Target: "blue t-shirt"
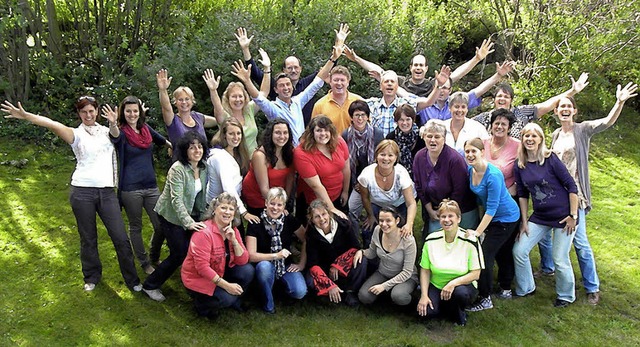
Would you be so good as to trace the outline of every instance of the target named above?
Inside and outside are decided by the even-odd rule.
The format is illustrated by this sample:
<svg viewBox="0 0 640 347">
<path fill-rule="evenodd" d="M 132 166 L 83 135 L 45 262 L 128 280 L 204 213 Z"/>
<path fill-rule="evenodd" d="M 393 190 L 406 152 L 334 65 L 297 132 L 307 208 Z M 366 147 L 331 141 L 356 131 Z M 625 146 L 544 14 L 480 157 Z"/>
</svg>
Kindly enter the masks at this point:
<svg viewBox="0 0 640 347">
<path fill-rule="evenodd" d="M 479 198 L 479 203 L 485 207 L 485 213 L 493 217 L 492 221 L 507 223 L 516 222 L 520 216 L 519 208 L 514 199 L 511 197 L 505 184 L 502 172 L 492 164 L 488 163 L 486 171 L 482 179 L 479 184 L 474 186 L 472 181 L 473 171 L 472 167 L 468 166 L 470 189 Z"/>
</svg>

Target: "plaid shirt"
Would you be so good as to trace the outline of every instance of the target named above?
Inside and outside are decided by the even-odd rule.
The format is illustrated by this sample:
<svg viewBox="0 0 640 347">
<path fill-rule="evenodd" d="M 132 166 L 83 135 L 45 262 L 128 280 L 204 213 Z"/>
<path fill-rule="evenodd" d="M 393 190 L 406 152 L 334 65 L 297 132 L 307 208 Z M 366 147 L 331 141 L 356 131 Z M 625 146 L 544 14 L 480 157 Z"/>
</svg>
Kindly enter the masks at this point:
<svg viewBox="0 0 640 347">
<path fill-rule="evenodd" d="M 390 105 L 386 106 L 383 98 L 374 97 L 365 100 L 369 107 L 371 112 L 370 116 L 371 122 L 373 126 L 382 130 L 384 136 L 395 129 L 396 125 L 393 114 L 397 107 L 406 103 L 415 109 L 417 105 L 415 96 L 411 96 L 408 98 L 396 97 Z"/>
</svg>

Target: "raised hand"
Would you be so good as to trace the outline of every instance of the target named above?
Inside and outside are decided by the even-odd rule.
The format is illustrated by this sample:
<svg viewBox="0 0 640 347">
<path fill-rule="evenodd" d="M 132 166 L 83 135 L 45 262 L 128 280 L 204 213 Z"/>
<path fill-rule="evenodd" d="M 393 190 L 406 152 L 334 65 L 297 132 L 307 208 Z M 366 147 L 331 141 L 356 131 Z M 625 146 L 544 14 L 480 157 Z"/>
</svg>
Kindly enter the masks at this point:
<svg viewBox="0 0 640 347">
<path fill-rule="evenodd" d="M 216 80 L 214 73 L 212 69 L 206 69 L 202 77 L 206 84 L 209 90 L 216 90 L 219 86 L 221 77 L 219 75 Z"/>
<path fill-rule="evenodd" d="M 248 68 L 244 68 L 244 63 L 240 60 L 237 61 L 232 64 L 232 69 L 231 74 L 235 76 L 243 82 L 246 83 L 250 82 L 250 78 L 251 74 L 250 69 L 251 69 L 251 65 L 249 65 Z"/>
<path fill-rule="evenodd" d="M 339 31 L 334 29 L 334 30 L 336 34 L 336 38 L 335 45 L 338 46 L 343 46 L 347 37 L 350 33 L 348 24 L 344 23 L 341 23 L 340 26 Z"/>
<path fill-rule="evenodd" d="M 572 88 L 575 93 L 579 93 L 590 83 L 587 81 L 589 73 L 581 73 L 581 74 L 576 82 L 573 77 L 574 76 L 570 76 L 572 83 Z"/>
<path fill-rule="evenodd" d="M 26 119 L 27 117 L 27 111 L 24 110 L 20 102 L 18 102 L 18 106 L 17 107 L 12 104 L 8 101 L 5 100 L 3 104 L 1 106 L 1 110 L 6 113 L 9 114 L 4 116 L 4 118 L 9 119 L 13 118 L 18 119 Z"/>
<path fill-rule="evenodd" d="M 234 34 L 241 48 L 248 48 L 254 36 L 249 37 L 248 38 L 246 29 L 242 27 L 241 27 L 237 29 L 235 34 Z"/>
<path fill-rule="evenodd" d="M 355 62 L 356 60 L 356 55 L 355 51 L 346 45 L 344 45 L 344 55 L 351 61 Z"/>
<path fill-rule="evenodd" d="M 259 48 L 259 53 L 261 57 L 258 61 L 258 62 L 262 64 L 264 69 L 266 70 L 270 69 L 271 65 L 271 61 L 269 56 L 265 50 L 261 48 Z"/>
<path fill-rule="evenodd" d="M 633 97 L 638 96 L 636 92 L 638 88 L 638 85 L 632 82 L 630 82 L 623 88 L 621 88 L 621 85 L 618 85 L 617 88 L 616 96 L 619 101 L 624 102 L 630 98 Z"/>
<path fill-rule="evenodd" d="M 110 105 L 107 104 L 102 107 L 102 110 L 101 117 L 105 118 L 110 124 L 114 124 L 117 122 L 117 118 L 118 108 L 112 109 Z"/>
<path fill-rule="evenodd" d="M 451 70 L 449 66 L 443 65 L 440 70 L 440 71 L 435 70 L 435 79 L 437 80 L 438 86 L 442 86 L 443 85 L 449 80 L 451 72 Z"/>
<path fill-rule="evenodd" d="M 156 76 L 158 88 L 161 90 L 166 90 L 169 88 L 172 78 L 173 77 L 168 77 L 168 71 L 165 69 L 161 69 L 157 74 Z"/>
<path fill-rule="evenodd" d="M 335 61 L 341 56 L 344 51 L 345 47 L 344 45 L 335 45 L 337 46 L 333 46 L 331 60 Z"/>
<path fill-rule="evenodd" d="M 515 66 L 515 62 L 513 61 L 506 61 L 501 64 L 500 64 L 496 62 L 496 73 L 501 76 L 503 77 L 510 73 L 513 69 Z"/>
<path fill-rule="evenodd" d="M 484 60 L 488 54 L 494 52 L 493 45 L 494 47 L 494 43 L 487 39 L 484 39 L 482 44 L 480 48 L 476 47 L 476 57 L 480 60 Z"/>
</svg>

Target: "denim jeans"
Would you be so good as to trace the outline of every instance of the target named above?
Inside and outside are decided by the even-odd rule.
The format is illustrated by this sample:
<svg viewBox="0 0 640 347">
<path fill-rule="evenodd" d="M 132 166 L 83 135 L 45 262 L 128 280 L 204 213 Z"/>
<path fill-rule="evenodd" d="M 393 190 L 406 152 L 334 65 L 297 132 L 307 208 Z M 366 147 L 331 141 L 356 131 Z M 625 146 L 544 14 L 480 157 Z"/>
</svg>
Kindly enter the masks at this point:
<svg viewBox="0 0 640 347">
<path fill-rule="evenodd" d="M 153 210 L 160 195 L 159 188 L 155 188 L 131 191 L 120 191 L 121 201 L 127 215 L 129 226 L 129 235 L 136 257 L 143 268 L 151 264 L 146 251 L 142 235 L 142 213 L 143 207 L 146 212 L 153 227 L 154 232 L 152 238 L 152 243 L 157 234 L 163 235 L 160 231 L 160 224 L 157 213 Z"/>
<path fill-rule="evenodd" d="M 255 276 L 262 295 L 262 300 L 264 304 L 263 309 L 265 311 L 272 311 L 275 307 L 273 296 L 273 287 L 275 280 L 275 267 L 271 261 L 259 261 L 255 267 Z M 301 299 L 307 294 L 307 287 L 303 276 L 301 272 L 286 272 L 279 280 L 284 286 L 287 295 L 292 298 L 297 299 Z"/>
<path fill-rule="evenodd" d="M 557 298 L 563 300 L 570 302 L 575 301 L 575 280 L 569 254 L 574 235 L 574 233 L 568 234 L 561 228 L 555 228 L 534 223 L 529 221 L 528 223 L 529 235 L 521 234 L 519 238 L 514 245 L 513 252 L 515 267 L 516 291 L 516 295 L 523 296 L 533 292 L 536 288 L 529 255 L 534 246 L 547 234 L 551 234 L 553 239 L 552 252 L 553 261 L 556 269 L 556 273 L 555 277 Z"/>
<path fill-rule="evenodd" d="M 217 317 L 218 309 L 234 306 L 238 306 L 240 302 L 240 296 L 231 295 L 219 286 L 216 287 L 212 296 L 187 289 L 187 291 L 194 300 L 194 308 L 199 316 L 214 318 Z M 254 267 L 248 264 L 231 267 L 226 267 L 223 278 L 230 283 L 237 283 L 246 291 L 254 276 Z"/>
<path fill-rule="evenodd" d="M 190 239 L 192 233 L 190 230 L 186 230 L 181 226 L 170 223 L 166 219 L 159 215 L 160 224 L 162 231 L 166 238 L 169 249 L 169 256 L 161 262 L 152 274 L 148 276 L 143 285 L 144 289 L 159 289 L 164 283 L 182 264 L 187 255 Z"/>
<path fill-rule="evenodd" d="M 593 293 L 598 292 L 600 283 L 596 268 L 593 252 L 587 236 L 585 210 L 579 208 L 578 213 L 579 218 L 573 242 L 577 257 L 582 276 L 583 285 L 587 293 Z M 551 238 L 547 236 L 541 240 L 538 244 L 541 260 L 541 269 L 546 273 L 554 271 L 553 261 L 551 257 Z"/>
</svg>

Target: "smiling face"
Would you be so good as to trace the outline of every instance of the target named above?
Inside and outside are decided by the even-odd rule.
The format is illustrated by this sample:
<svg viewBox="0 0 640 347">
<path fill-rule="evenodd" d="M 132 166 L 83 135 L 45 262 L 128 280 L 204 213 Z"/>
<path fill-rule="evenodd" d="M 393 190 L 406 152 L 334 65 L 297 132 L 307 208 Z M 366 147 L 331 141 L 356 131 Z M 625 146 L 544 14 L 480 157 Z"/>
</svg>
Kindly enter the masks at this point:
<svg viewBox="0 0 640 347">
<path fill-rule="evenodd" d="M 439 215 L 439 220 L 441 226 L 445 232 L 457 231 L 461 218 L 453 211 L 446 209 L 441 211 Z"/>
<path fill-rule="evenodd" d="M 483 161 L 484 155 L 483 151 L 476 147 L 468 143 L 464 146 L 465 159 L 467 163 L 467 164 L 473 166 Z"/>
<path fill-rule="evenodd" d="M 330 78 L 330 83 L 332 94 L 335 96 L 341 96 L 346 95 L 349 85 L 349 81 L 348 77 L 343 74 L 339 73 L 333 73 Z"/>
<path fill-rule="evenodd" d="M 490 131 L 492 135 L 493 136 L 497 138 L 503 138 L 507 136 L 508 136 L 509 130 L 510 130 L 509 121 L 506 117 L 502 117 L 498 116 L 491 125 L 491 131 Z"/>
<path fill-rule="evenodd" d="M 413 120 L 411 117 L 407 116 L 403 113 L 398 120 L 397 123 L 398 128 L 404 133 L 408 133 L 412 130 L 413 126 Z"/>
<path fill-rule="evenodd" d="M 369 118 L 367 114 L 363 111 L 359 110 L 355 110 L 357 111 L 353 112 L 352 123 L 355 129 L 359 131 L 363 131 L 365 128 L 368 122 Z"/>
<path fill-rule="evenodd" d="M 124 111 L 125 119 L 127 123 L 131 128 L 136 129 L 137 127 L 137 123 L 139 119 L 140 112 L 138 104 L 125 104 L 124 109 Z"/>
<path fill-rule="evenodd" d="M 526 150 L 532 153 L 537 153 L 538 149 L 539 149 L 542 142 L 542 138 L 535 130 L 529 130 L 522 133 L 522 144 Z"/>
<path fill-rule="evenodd" d="M 445 144 L 445 137 L 443 134 L 433 131 L 429 131 L 424 135 L 423 139 L 429 152 L 436 154 L 439 154 L 442 150 Z"/>
<path fill-rule="evenodd" d="M 376 162 L 380 169 L 389 169 L 393 167 L 396 163 L 398 159 L 398 155 L 393 151 L 391 146 L 387 146 L 387 147 L 379 151 L 376 156 Z"/>
<path fill-rule="evenodd" d="M 223 202 L 216 206 L 214 213 L 214 220 L 217 225 L 222 226 L 230 225 L 233 220 L 235 213 L 236 209 L 234 205 Z M 221 233 L 225 233 L 222 231 L 221 229 Z"/>
<path fill-rule="evenodd" d="M 272 140 L 276 147 L 282 147 L 286 144 L 288 140 L 290 135 L 286 124 L 276 124 L 273 128 L 272 136 Z"/>
<path fill-rule="evenodd" d="M 311 213 L 312 217 L 312 222 L 315 227 L 327 232 L 330 230 L 331 224 L 330 225 L 331 216 L 327 210 L 323 208 L 314 208 Z"/>
<path fill-rule="evenodd" d="M 501 89 L 499 89 L 494 98 L 494 105 L 495 109 L 509 109 L 511 108 L 512 96 L 507 92 Z"/>
<path fill-rule="evenodd" d="M 238 147 L 241 142 L 242 138 L 242 129 L 238 127 L 233 125 L 229 125 L 226 129 L 225 134 L 225 138 L 228 145 L 228 147 L 234 148 Z"/>
<path fill-rule="evenodd" d="M 285 206 L 286 202 L 281 198 L 277 197 L 265 202 L 266 211 L 269 218 L 276 219 L 281 217 L 285 209 Z"/>
<path fill-rule="evenodd" d="M 294 56 L 290 56 L 285 59 L 285 65 L 284 72 L 288 75 L 292 82 L 296 82 L 299 80 L 302 68 L 301 68 L 299 60 L 295 57 Z"/>
<path fill-rule="evenodd" d="M 190 112 L 193 106 L 193 101 L 189 94 L 185 93 L 187 92 L 182 91 L 182 92 L 177 93 L 175 97 L 175 102 L 178 109 L 181 113 L 187 112 L 186 113 Z"/>
<path fill-rule="evenodd" d="M 97 110 L 92 104 L 87 104 L 87 105 L 77 110 L 78 115 L 84 125 L 88 126 L 92 126 L 96 124 Z"/>
<path fill-rule="evenodd" d="M 383 95 L 389 97 L 395 97 L 397 92 L 398 86 L 398 78 L 396 72 L 388 71 L 383 74 L 381 80 L 380 87 L 380 91 L 381 89 Z"/>
<path fill-rule="evenodd" d="M 242 111 L 243 107 L 244 107 L 246 102 L 244 92 L 241 88 L 237 87 L 234 87 L 229 91 L 228 98 L 229 105 L 232 110 L 238 111 Z"/>
<path fill-rule="evenodd" d="M 577 111 L 573 103 L 569 98 L 563 97 L 559 101 L 554 111 L 555 114 L 559 119 L 561 123 L 571 123 L 574 121 L 574 117 Z"/>
<path fill-rule="evenodd" d="M 188 148 L 187 151 L 187 156 L 188 160 L 191 164 L 195 164 L 199 162 L 202 158 L 203 154 L 203 144 L 197 141 L 193 141 L 195 142 L 190 143 Z"/>
<path fill-rule="evenodd" d="M 315 143 L 321 145 L 326 145 L 330 142 L 331 138 L 331 133 L 329 129 L 325 128 L 321 128 L 320 126 L 316 126 L 313 131 Z"/>
<path fill-rule="evenodd" d="M 386 234 L 396 230 L 399 222 L 399 218 L 394 218 L 393 213 L 385 211 L 381 211 L 379 214 L 379 218 L 378 221 L 381 231 Z"/>
<path fill-rule="evenodd" d="M 422 55 L 417 55 L 413 57 L 410 69 L 412 80 L 416 83 L 420 83 L 424 80 L 426 72 L 428 71 L 428 67 L 426 62 L 426 58 Z"/>
<path fill-rule="evenodd" d="M 454 102 L 456 103 L 450 104 L 450 110 L 452 117 L 452 119 L 457 120 L 464 120 L 468 112 L 468 108 L 467 104 L 458 102 Z"/>
<path fill-rule="evenodd" d="M 276 82 L 276 87 L 275 89 L 276 93 L 280 99 L 287 101 L 291 98 L 293 92 L 293 88 L 292 81 L 291 79 L 287 77 L 282 77 L 284 78 L 279 78 Z"/>
</svg>

